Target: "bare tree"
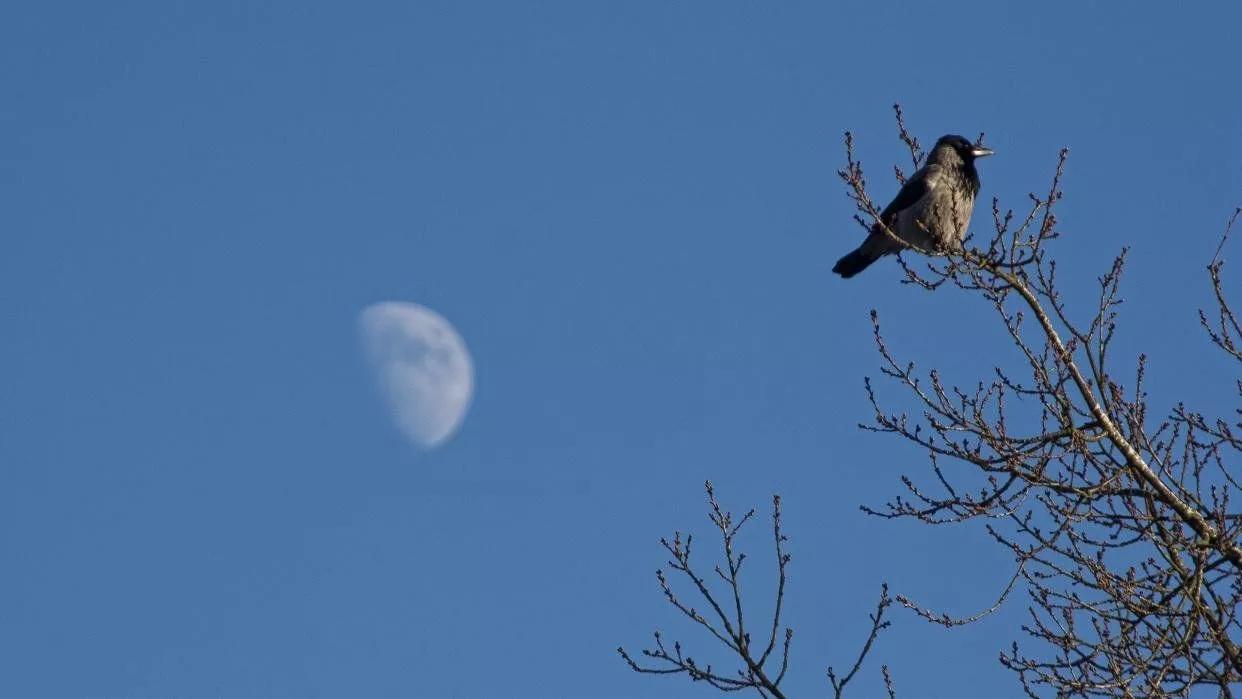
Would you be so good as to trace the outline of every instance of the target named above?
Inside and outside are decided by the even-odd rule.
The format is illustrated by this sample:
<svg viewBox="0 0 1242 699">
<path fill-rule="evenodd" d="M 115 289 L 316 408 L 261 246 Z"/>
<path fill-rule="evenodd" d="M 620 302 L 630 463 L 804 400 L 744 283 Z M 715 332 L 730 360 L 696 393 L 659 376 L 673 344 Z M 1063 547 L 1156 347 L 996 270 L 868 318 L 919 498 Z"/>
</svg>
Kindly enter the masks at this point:
<svg viewBox="0 0 1242 699">
<path fill-rule="evenodd" d="M 865 381 L 875 417 L 863 429 L 904 439 L 929 457 L 924 477 L 900 476 L 904 491 L 882 507 L 862 508 L 877 517 L 914 519 L 930 525 L 979 524 L 1013 559 L 1012 575 L 995 602 L 979 614 L 961 619 L 931 610 L 900 594 L 897 601 L 924 619 L 948 627 L 971 623 L 999 608 L 1017 589 L 1026 592 L 1029 620 L 1020 630 L 1027 640 L 1000 653 L 1000 662 L 1014 673 L 1028 696 L 1184 696 L 1197 686 L 1210 686 L 1227 698 L 1242 675 L 1238 606 L 1242 596 L 1242 514 L 1235 505 L 1242 448 L 1242 405 L 1228 417 L 1208 416 L 1181 403 L 1163 414 L 1148 411 L 1146 355 L 1119 367 L 1113 349 L 1126 249 L 1098 279 L 1098 294 L 1072 308 L 1059 290 L 1056 264 L 1048 251 L 1060 236 L 1056 214 L 1068 152 L 1062 149 L 1046 193 L 1031 194 L 1021 216 L 993 199 L 991 232 L 923 255 L 916 264 L 899 256 L 907 283 L 931 291 L 951 290 L 983 301 L 995 314 L 997 329 L 1014 349 L 1009 360 L 965 387 L 949 385 L 935 368 L 920 372 L 885 341 L 876 312 L 871 315 L 885 379 L 904 393 L 906 407 L 891 412 L 882 403 L 878 385 Z M 1222 255 L 1241 208 L 1227 220 L 1218 250 L 1206 269 L 1213 309 L 1198 314 L 1211 346 L 1242 363 L 1242 328 L 1225 292 Z M 856 219 L 866 230 L 880 220 L 847 132 L 845 168 L 839 173 L 857 210 Z M 916 168 L 924 156 L 896 107 L 899 133 Z M 1230 378 L 1231 393 L 1242 399 L 1242 380 Z"/>
</svg>

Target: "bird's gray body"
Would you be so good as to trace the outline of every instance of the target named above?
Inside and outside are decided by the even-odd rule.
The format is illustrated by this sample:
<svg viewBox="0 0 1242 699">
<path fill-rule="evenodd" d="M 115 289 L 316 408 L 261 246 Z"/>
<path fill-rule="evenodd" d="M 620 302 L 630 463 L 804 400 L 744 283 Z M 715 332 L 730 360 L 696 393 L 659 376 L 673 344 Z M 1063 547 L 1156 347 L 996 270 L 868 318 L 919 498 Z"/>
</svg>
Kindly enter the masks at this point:
<svg viewBox="0 0 1242 699">
<path fill-rule="evenodd" d="M 898 194 L 879 217 L 888 230 L 876 223 L 860 247 L 841 259 L 833 269 L 844 277 L 853 276 L 884 255 L 898 252 L 908 245 L 925 252 L 959 248 L 967 231 L 980 185 L 971 155 L 961 153 L 961 146 L 945 137 L 940 140 L 930 155 L 926 164 L 908 179 Z"/>
<path fill-rule="evenodd" d="M 968 228 L 978 187 L 977 181 L 972 185 L 959 168 L 930 165 L 923 168 L 918 175 L 927 182 L 927 191 L 910 207 L 896 212 L 894 224 L 889 224 L 894 232 L 907 243 L 925 251 L 959 247 Z M 894 252 L 901 246 L 884 235 L 894 246 Z"/>
</svg>

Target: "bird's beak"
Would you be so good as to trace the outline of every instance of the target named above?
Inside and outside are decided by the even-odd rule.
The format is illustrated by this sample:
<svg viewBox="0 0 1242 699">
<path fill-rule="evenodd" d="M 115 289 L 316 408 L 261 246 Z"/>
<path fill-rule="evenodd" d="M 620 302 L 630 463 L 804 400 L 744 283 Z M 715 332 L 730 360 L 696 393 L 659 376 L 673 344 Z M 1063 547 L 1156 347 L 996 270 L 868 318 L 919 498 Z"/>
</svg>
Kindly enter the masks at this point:
<svg viewBox="0 0 1242 699">
<path fill-rule="evenodd" d="M 990 156 L 994 154 L 994 150 L 980 145 L 975 145 L 971 152 L 971 153 L 975 158 Z"/>
</svg>

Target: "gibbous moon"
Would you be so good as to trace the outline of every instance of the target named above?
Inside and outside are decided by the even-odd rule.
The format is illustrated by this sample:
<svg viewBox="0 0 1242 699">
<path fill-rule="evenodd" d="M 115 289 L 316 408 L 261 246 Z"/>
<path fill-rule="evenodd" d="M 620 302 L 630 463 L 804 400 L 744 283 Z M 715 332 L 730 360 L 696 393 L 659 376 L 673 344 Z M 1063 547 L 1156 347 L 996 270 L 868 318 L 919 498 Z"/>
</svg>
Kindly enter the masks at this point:
<svg viewBox="0 0 1242 699">
<path fill-rule="evenodd" d="M 359 327 L 365 352 L 400 430 L 418 446 L 429 449 L 441 444 L 455 432 L 463 420 L 473 393 L 473 365 L 464 341 L 451 324 L 439 314 L 417 304 L 391 301 L 374 304 L 364 309 L 359 316 Z"/>
</svg>

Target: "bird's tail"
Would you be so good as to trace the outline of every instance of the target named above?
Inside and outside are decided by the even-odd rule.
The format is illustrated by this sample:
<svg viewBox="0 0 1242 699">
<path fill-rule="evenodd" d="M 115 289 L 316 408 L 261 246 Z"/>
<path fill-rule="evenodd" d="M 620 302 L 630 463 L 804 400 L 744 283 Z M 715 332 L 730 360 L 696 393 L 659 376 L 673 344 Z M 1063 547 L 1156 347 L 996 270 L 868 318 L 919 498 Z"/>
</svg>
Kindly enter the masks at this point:
<svg viewBox="0 0 1242 699">
<path fill-rule="evenodd" d="M 861 272 L 881 257 L 884 253 L 868 250 L 869 246 L 865 244 L 839 259 L 832 269 L 833 272 L 838 274 L 844 278 L 850 278 Z"/>
</svg>

